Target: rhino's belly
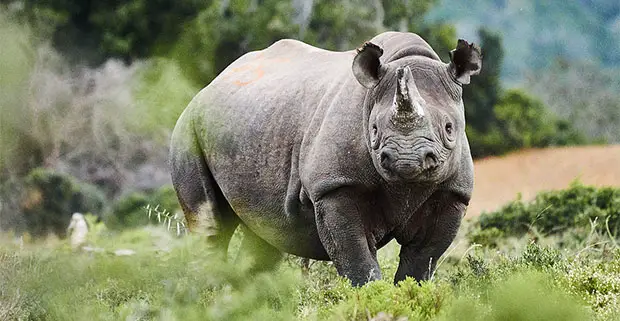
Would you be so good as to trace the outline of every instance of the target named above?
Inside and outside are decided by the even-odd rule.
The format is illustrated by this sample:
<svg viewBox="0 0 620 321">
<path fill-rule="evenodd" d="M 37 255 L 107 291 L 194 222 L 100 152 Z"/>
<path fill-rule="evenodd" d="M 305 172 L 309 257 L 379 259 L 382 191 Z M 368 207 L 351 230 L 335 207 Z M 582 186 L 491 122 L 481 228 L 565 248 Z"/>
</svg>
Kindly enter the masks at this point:
<svg viewBox="0 0 620 321">
<path fill-rule="evenodd" d="M 304 257 L 325 260 L 329 258 L 319 238 L 315 221 L 309 217 L 313 216 L 312 210 L 305 211 L 299 213 L 299 217 L 289 217 L 285 214 L 281 212 L 268 209 L 259 209 L 243 208 L 233 205 L 238 216 L 242 220 L 244 224 L 265 241 L 284 252 Z"/>
<path fill-rule="evenodd" d="M 305 205 L 289 196 L 287 205 L 287 194 L 299 195 L 299 191 L 289 188 L 289 175 L 274 175 L 278 168 L 270 168 L 270 175 L 265 175 L 266 169 L 246 170 L 254 167 L 249 164 L 242 166 L 237 162 L 231 162 L 225 169 L 220 167 L 213 175 L 219 187 L 235 213 L 245 225 L 265 241 L 284 252 L 304 257 L 316 259 L 328 259 L 327 254 L 319 238 L 312 205 L 308 204 Z"/>
</svg>

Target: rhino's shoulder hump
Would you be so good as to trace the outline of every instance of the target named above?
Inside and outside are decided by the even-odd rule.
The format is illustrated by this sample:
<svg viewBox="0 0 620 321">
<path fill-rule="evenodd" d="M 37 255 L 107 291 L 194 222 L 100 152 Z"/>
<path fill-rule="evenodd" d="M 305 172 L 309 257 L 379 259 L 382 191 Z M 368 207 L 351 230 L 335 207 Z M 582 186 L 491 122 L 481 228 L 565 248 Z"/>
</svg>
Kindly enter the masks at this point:
<svg viewBox="0 0 620 321">
<path fill-rule="evenodd" d="M 282 39 L 277 41 L 265 49 L 263 53 L 270 55 L 297 54 L 320 53 L 334 53 L 331 51 L 312 46 L 301 41 L 296 40 L 292 39 Z"/>
</svg>

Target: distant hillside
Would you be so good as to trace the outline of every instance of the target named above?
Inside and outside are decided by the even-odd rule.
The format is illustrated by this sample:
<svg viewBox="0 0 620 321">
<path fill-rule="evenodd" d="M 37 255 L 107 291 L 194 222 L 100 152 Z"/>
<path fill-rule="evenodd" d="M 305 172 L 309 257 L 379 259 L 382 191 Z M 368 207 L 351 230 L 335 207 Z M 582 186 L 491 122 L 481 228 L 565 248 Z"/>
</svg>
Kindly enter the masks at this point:
<svg viewBox="0 0 620 321">
<path fill-rule="evenodd" d="M 543 69 L 550 66 L 559 58 L 570 61 L 580 61 L 585 60 L 607 67 L 620 67 L 620 0 L 580 0 L 576 1 L 552 0 L 442 0 L 427 14 L 426 19 L 430 22 L 444 21 L 456 25 L 458 36 L 476 40 L 478 28 L 482 26 L 498 32 L 504 37 L 505 56 L 502 77 L 507 83 L 519 83 L 529 71 Z"/>
</svg>

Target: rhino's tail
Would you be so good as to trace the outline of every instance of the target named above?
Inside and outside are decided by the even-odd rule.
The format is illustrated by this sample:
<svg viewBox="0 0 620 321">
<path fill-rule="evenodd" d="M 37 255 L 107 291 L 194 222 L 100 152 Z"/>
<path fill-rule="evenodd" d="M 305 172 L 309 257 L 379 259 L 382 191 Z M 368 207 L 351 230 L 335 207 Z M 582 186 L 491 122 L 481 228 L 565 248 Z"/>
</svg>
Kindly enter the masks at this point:
<svg viewBox="0 0 620 321">
<path fill-rule="evenodd" d="M 188 108 L 181 115 L 174 129 L 171 140 L 170 153 L 170 163 L 172 182 L 176 192 L 190 231 L 205 234 L 210 244 L 220 248 L 225 253 L 230 239 L 239 222 L 237 217 L 223 195 L 209 169 L 189 114 Z"/>
</svg>

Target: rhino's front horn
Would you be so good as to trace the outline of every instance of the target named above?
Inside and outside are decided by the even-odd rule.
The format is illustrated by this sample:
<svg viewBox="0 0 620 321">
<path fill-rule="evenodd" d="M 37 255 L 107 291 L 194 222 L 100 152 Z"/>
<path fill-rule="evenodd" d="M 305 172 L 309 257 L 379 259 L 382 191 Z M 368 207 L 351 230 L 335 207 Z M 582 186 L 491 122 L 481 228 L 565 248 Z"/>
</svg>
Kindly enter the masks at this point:
<svg viewBox="0 0 620 321">
<path fill-rule="evenodd" d="M 396 109 L 395 117 L 397 117 L 400 122 L 413 123 L 424 118 L 425 114 L 424 110 L 422 106 L 424 100 L 421 96 L 414 81 L 412 73 L 409 67 L 405 66 L 406 67 L 400 67 L 397 71 L 397 85 L 394 106 Z"/>
</svg>

